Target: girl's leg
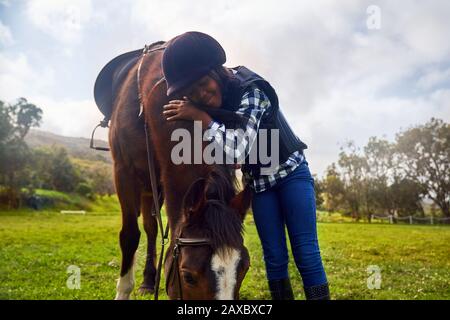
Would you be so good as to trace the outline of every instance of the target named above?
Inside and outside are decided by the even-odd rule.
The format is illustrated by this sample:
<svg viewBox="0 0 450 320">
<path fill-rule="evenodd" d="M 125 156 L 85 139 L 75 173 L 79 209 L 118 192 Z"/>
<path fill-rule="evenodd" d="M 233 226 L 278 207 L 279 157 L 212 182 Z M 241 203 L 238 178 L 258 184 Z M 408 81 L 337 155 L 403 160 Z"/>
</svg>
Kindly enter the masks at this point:
<svg viewBox="0 0 450 320">
<path fill-rule="evenodd" d="M 288 230 L 292 250 L 297 267 L 302 277 L 306 295 L 312 298 L 316 297 L 315 291 L 328 291 L 327 278 L 323 266 L 319 248 L 316 226 L 316 211 L 315 200 L 314 181 L 310 172 L 306 161 L 279 183 L 276 188 L 280 199 L 281 206 Z M 327 295 L 320 292 L 319 295 Z"/>
<path fill-rule="evenodd" d="M 276 192 L 269 190 L 259 193 L 254 193 L 252 201 L 252 205 L 253 215 L 258 234 L 262 244 L 265 264 L 268 280 L 276 280 L 288 278 L 288 253 L 286 243 L 284 221 Z"/>
<path fill-rule="evenodd" d="M 262 244 L 269 288 L 273 300 L 293 300 L 294 298 L 288 275 L 288 254 L 285 235 L 285 226 L 277 196 L 275 192 L 268 190 L 263 192 L 254 194 L 252 202 L 253 215 L 259 236 Z"/>
</svg>

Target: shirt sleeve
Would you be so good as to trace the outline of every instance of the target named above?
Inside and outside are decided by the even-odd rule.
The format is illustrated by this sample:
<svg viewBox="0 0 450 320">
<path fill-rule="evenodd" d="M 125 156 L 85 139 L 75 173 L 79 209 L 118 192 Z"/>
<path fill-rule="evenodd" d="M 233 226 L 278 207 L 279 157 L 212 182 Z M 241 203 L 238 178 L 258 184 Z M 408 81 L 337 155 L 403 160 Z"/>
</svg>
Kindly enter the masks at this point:
<svg viewBox="0 0 450 320">
<path fill-rule="evenodd" d="M 226 163 L 243 163 L 250 151 L 252 146 L 256 139 L 261 119 L 270 106 L 270 101 L 263 91 L 253 85 L 250 90 L 246 91 L 242 97 L 239 109 L 235 112 L 248 120 L 242 129 L 226 129 L 225 125 L 213 120 L 209 124 L 203 137 L 207 140 L 219 144 L 223 149 L 226 156 Z"/>
</svg>

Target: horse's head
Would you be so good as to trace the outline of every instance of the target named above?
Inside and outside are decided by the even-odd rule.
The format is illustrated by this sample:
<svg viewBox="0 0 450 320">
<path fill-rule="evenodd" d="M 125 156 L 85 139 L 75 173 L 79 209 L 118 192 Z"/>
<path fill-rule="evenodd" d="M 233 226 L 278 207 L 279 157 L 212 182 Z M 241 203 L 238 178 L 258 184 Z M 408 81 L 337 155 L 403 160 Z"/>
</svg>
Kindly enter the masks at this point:
<svg viewBox="0 0 450 320">
<path fill-rule="evenodd" d="M 240 286 L 249 267 L 250 263 L 249 254 L 243 243 L 243 221 L 249 202 L 242 192 L 236 196 L 232 180 L 224 167 L 215 167 L 206 178 L 200 178 L 192 183 L 183 200 L 183 217 L 175 232 L 175 246 L 172 248 L 174 255 L 169 255 L 166 261 L 167 286 L 168 294 L 171 299 L 238 299 Z"/>
</svg>

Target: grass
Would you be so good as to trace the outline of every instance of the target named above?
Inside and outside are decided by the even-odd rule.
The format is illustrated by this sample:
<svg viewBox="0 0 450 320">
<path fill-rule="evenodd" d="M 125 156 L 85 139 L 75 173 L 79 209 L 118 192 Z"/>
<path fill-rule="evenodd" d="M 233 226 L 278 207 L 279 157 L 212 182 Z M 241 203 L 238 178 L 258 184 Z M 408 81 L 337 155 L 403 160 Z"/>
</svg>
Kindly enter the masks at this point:
<svg viewBox="0 0 450 320">
<path fill-rule="evenodd" d="M 119 276 L 120 252 L 118 241 L 121 219 L 113 200 L 106 198 L 97 203 L 96 210 L 106 205 L 105 212 L 89 212 L 85 215 L 65 215 L 53 212 L 0 212 L 0 299 L 112 299 L 115 294 L 115 281 Z M 450 227 L 430 226 L 351 223 L 318 223 L 318 229 L 322 255 L 333 299 L 450 299 Z M 251 255 L 251 266 L 241 289 L 241 299 L 269 299 L 261 248 L 251 215 L 247 215 L 245 241 Z M 81 290 L 69 290 L 65 284 L 69 276 L 67 269 L 71 264 L 81 268 Z M 369 265 L 377 265 L 381 270 L 382 281 L 380 289 L 369 290 L 367 286 L 368 270 Z M 146 251 L 145 233 L 142 229 L 141 242 L 138 252 L 136 279 L 137 285 L 141 283 Z M 304 299 L 300 277 L 291 257 L 290 271 L 296 299 Z M 136 294 L 134 299 L 150 299 Z M 167 298 L 162 288 L 162 299 Z"/>
</svg>

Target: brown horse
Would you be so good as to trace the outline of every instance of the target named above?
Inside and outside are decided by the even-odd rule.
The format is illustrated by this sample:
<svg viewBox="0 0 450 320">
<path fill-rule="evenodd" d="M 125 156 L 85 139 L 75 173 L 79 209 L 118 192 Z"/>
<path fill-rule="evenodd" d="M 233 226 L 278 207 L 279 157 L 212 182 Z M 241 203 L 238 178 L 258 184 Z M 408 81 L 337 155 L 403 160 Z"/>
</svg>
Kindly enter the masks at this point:
<svg viewBox="0 0 450 320">
<path fill-rule="evenodd" d="M 134 287 L 134 259 L 140 237 L 137 217 L 142 213 L 144 228 L 147 235 L 147 257 L 144 272 L 144 279 L 139 291 L 143 293 L 153 293 L 155 289 L 157 221 L 152 213 L 153 206 L 148 167 L 144 121 L 148 124 L 152 147 L 156 161 L 156 173 L 159 185 L 160 206 L 164 200 L 171 234 L 165 262 L 166 288 L 170 298 L 197 299 L 236 299 L 243 279 L 249 267 L 248 252 L 243 243 L 242 229 L 244 216 L 250 204 L 250 192 L 248 188 L 238 193 L 233 169 L 225 165 L 187 164 L 175 165 L 171 160 L 171 151 L 176 142 L 171 140 L 172 131 L 181 127 L 193 133 L 193 123 L 186 121 L 167 122 L 162 115 L 163 105 L 167 103 L 166 84 L 162 79 L 161 60 L 165 43 L 159 42 L 150 46 L 151 51 L 142 59 L 138 50 L 116 58 L 102 70 L 96 83 L 95 93 L 98 106 L 110 121 L 109 141 L 114 163 L 114 180 L 122 211 L 122 228 L 120 232 L 120 244 L 122 255 L 120 278 L 118 282 L 116 299 L 128 299 Z M 138 117 L 140 110 L 138 91 L 141 91 L 145 117 Z M 205 243 L 196 244 L 182 242 L 186 239 L 206 239 Z"/>
</svg>

